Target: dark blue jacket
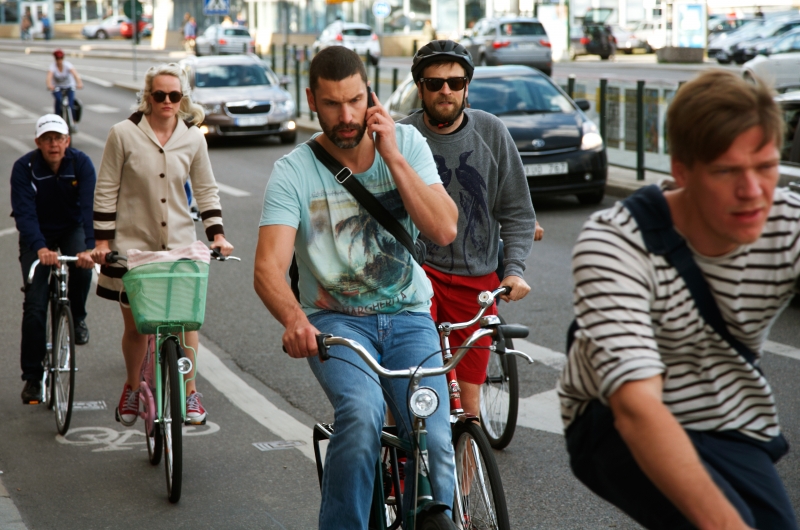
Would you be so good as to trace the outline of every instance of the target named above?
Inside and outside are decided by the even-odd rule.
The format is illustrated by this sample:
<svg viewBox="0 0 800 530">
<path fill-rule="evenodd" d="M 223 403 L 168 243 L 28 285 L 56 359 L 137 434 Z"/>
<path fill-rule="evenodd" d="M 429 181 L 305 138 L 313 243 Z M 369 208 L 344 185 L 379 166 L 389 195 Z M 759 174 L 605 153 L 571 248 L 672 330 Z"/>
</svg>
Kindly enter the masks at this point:
<svg viewBox="0 0 800 530">
<path fill-rule="evenodd" d="M 46 238 L 58 236 L 63 230 L 82 224 L 84 228 L 86 249 L 93 249 L 95 244 L 92 214 L 96 175 L 94 166 L 88 156 L 80 151 L 68 147 L 57 174 L 53 173 L 38 149 L 30 152 L 16 161 L 12 169 L 11 182 L 11 191 L 12 215 L 15 219 L 21 242 L 36 251 L 46 246 Z"/>
</svg>

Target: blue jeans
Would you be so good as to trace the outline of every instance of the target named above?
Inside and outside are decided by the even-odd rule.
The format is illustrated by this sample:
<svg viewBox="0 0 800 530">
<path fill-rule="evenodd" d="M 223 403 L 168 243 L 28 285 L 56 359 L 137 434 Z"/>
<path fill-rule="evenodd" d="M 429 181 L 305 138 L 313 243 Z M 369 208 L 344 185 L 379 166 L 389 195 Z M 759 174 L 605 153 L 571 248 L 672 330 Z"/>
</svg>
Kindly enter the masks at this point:
<svg viewBox="0 0 800 530">
<path fill-rule="evenodd" d="M 67 92 L 70 110 L 72 112 L 73 120 L 74 122 L 74 106 L 75 90 L 71 88 L 65 87 L 57 87 L 53 92 L 55 100 L 55 114 L 61 117 L 62 95 L 62 90 Z"/>
<path fill-rule="evenodd" d="M 43 372 L 42 362 L 46 353 L 46 340 L 45 336 L 49 290 L 48 282 L 50 267 L 39 265 L 36 270 L 32 284 L 26 287 L 23 309 L 21 356 L 22 380 L 41 379 Z M 70 262 L 69 267 L 68 294 L 73 319 L 76 324 L 84 320 L 86 316 L 85 305 L 91 285 L 92 269 L 80 269 Z M 86 250 L 83 226 L 79 225 L 64 230 L 62 233 L 46 238 L 47 247 L 52 250 L 60 249 L 63 255 L 75 255 Z M 31 265 L 38 257 L 36 251 L 20 240 L 20 261 L 24 282 L 26 282 Z"/>
<path fill-rule="evenodd" d="M 379 380 L 391 399 L 385 399 L 376 375 L 355 352 L 344 346 L 335 346 L 330 349 L 331 356 L 347 359 L 365 372 L 335 358 L 321 364 L 318 357 L 309 357 L 309 364 L 334 408 L 334 431 L 325 457 L 319 525 L 320 530 L 367 530 L 377 464 L 380 454 L 380 434 L 385 416 L 385 402 L 389 405 L 398 425 L 400 436 L 407 439 L 412 420 L 408 409 L 408 379 Z M 330 311 L 323 311 L 309 316 L 310 322 L 321 331 L 357 341 L 387 369 L 403 369 L 418 365 L 431 354 L 440 349 L 439 338 L 430 314 L 404 312 L 392 315 L 383 314 L 357 317 Z M 439 396 L 440 407 L 427 421 L 429 461 L 434 499 L 452 507 L 455 486 L 454 460 L 449 419 L 449 396 L 445 376 L 423 379 L 421 385 L 434 388 Z M 409 458 L 404 500 L 410 502 L 415 465 Z M 442 357 L 439 352 L 425 362 L 424 367 L 442 366 Z"/>
</svg>

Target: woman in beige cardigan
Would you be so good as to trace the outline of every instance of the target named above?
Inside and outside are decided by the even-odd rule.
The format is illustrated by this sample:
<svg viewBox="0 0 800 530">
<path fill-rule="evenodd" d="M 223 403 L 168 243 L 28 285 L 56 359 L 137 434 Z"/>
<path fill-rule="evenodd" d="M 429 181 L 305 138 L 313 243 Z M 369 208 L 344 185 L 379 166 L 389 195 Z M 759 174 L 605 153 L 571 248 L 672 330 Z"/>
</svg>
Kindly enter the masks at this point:
<svg viewBox="0 0 800 530">
<path fill-rule="evenodd" d="M 97 290 L 98 296 L 121 303 L 124 326 L 122 349 L 127 371 L 127 379 L 116 413 L 117 420 L 127 427 L 133 425 L 138 415 L 140 370 L 146 353 L 147 337 L 138 333 L 121 281 L 125 266 L 106 264 L 105 255 L 113 250 L 125 255 L 129 249 L 160 251 L 188 246 L 196 240 L 194 223 L 188 207 L 184 184 L 190 178 L 207 236 L 224 255 L 230 255 L 234 247 L 224 238 L 218 189 L 213 174 L 203 133 L 196 127 L 204 117 L 202 108 L 190 100 L 190 88 L 186 75 L 176 63 L 151 67 L 147 73 L 137 112 L 110 129 L 98 175 L 94 201 L 94 223 L 96 246 L 92 253 L 94 261 L 102 265 Z M 195 380 L 187 382 L 187 419 L 192 423 L 205 423 L 206 413 L 196 391 Z M 196 351 L 198 346 L 197 332 L 186 332 L 186 344 Z M 186 352 L 194 362 L 192 351 Z"/>
</svg>

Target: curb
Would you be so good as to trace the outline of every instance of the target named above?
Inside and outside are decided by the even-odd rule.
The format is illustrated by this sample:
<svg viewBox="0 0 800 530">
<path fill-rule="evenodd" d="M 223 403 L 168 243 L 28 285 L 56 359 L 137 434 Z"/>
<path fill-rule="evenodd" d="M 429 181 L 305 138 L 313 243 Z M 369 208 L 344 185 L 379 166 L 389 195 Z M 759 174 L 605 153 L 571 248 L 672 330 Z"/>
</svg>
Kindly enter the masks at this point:
<svg viewBox="0 0 800 530">
<path fill-rule="evenodd" d="M 131 50 L 124 52 L 102 51 L 86 50 L 67 48 L 62 48 L 66 57 L 81 58 L 116 59 L 125 59 L 132 60 Z M 186 52 L 180 51 L 174 51 L 165 53 L 160 51 L 155 52 L 139 50 L 137 48 L 137 58 L 161 61 L 166 61 L 183 59 L 186 55 Z M 37 54 L 51 55 L 53 48 L 36 47 L 26 47 L 0 44 L 0 51 L 20 53 L 24 55 Z"/>
</svg>

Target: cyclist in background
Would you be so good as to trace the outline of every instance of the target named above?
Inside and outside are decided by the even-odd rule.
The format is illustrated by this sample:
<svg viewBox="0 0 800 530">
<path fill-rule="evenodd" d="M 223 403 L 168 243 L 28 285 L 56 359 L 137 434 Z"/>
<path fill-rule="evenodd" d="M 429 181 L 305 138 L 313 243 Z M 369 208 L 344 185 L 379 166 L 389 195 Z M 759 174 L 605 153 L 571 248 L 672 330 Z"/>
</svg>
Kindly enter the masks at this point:
<svg viewBox="0 0 800 530">
<path fill-rule="evenodd" d="M 283 345 L 292 358 L 306 358 L 334 408 L 334 432 L 326 454 L 319 521 L 320 529 L 367 530 L 385 408 L 379 380 L 359 356 L 346 347 L 334 346 L 330 355 L 348 360 L 318 361 L 315 334 L 325 332 L 359 341 L 386 369 L 405 369 L 411 366 L 442 366 L 439 339 L 429 311 L 432 290 L 424 272 L 404 246 L 375 220 L 315 157 L 309 146 L 302 144 L 275 164 L 266 190 L 255 263 L 255 289 L 273 316 L 284 326 Z M 328 47 L 317 54 L 311 62 L 307 97 L 324 133 L 315 137 L 316 142 L 347 168 L 397 219 L 412 236 L 421 231 L 443 246 L 452 241 L 456 233 L 457 209 L 440 182 L 426 141 L 412 126 L 396 125 L 376 97 L 368 109 L 367 74 L 358 54 L 344 47 Z M 442 406 L 427 420 L 429 465 L 435 499 L 451 506 L 455 485 L 454 462 L 448 407 Z M 408 380 L 394 379 L 383 382 L 401 436 L 408 438 Z M 285 277 L 295 251 L 300 282 L 297 301 Z M 434 387 L 441 397 L 448 394 L 445 377 L 424 378 L 421 384 Z M 405 499 L 410 500 L 411 487 L 407 485 Z"/>
<path fill-rule="evenodd" d="M 68 61 L 64 59 L 64 52 L 60 49 L 56 49 L 53 54 L 55 60 L 50 66 L 47 73 L 46 82 L 48 90 L 53 93 L 55 101 L 55 114 L 60 116 L 62 103 L 60 90 L 66 90 L 68 93 L 70 109 L 73 114 L 73 124 L 74 122 L 74 108 L 75 88 L 82 89 L 83 85 L 82 80 L 72 64 Z"/>
<path fill-rule="evenodd" d="M 434 40 L 421 48 L 413 57 L 412 74 L 424 109 L 401 121 L 416 127 L 426 139 L 433 153 L 439 175 L 449 195 L 459 207 L 458 236 L 450 245 L 441 246 L 427 240 L 427 256 L 424 268 L 434 288 L 431 312 L 435 322 L 462 322 L 470 320 L 478 310 L 477 297 L 481 291 L 496 289 L 500 285 L 511 287 L 511 293 L 500 297 L 505 301 L 518 301 L 529 293 L 530 287 L 522 277 L 533 240 L 541 239 L 543 232 L 536 221 L 523 164 L 512 137 L 501 120 L 483 111 L 466 108 L 469 85 L 474 69 L 472 58 L 463 46 L 449 40 Z M 487 337 L 477 344 L 488 348 L 472 348 L 456 369 L 463 407 L 466 413 L 479 416 L 480 386 L 485 381 L 492 337 Z M 460 345 L 477 329 L 477 325 L 451 333 L 451 344 Z M 503 278 L 498 278 L 498 248 L 501 237 L 504 245 Z M 485 314 L 498 314 L 494 305 Z"/>
<path fill-rule="evenodd" d="M 68 126 L 60 116 L 47 114 L 37 120 L 35 139 L 37 148 L 17 160 L 13 167 L 11 179 L 11 204 L 19 235 L 20 263 L 25 281 L 34 261 L 38 258 L 42 265 L 57 265 L 58 249 L 65 255 L 78 256 L 77 268 L 70 263 L 68 295 L 75 325 L 75 343 L 79 345 L 88 343 L 89 331 L 85 321 L 86 313 L 85 306 L 91 282 L 93 264 L 90 253 L 94 245 L 94 233 L 92 221 L 92 204 L 96 179 L 95 168 L 87 155 L 71 147 Z M 39 403 L 41 399 L 42 362 L 46 353 L 46 333 L 49 267 L 38 267 L 35 273 L 32 284 L 26 287 L 23 314 L 21 352 L 22 379 L 26 382 L 21 397 L 24 404 Z"/>
</svg>

